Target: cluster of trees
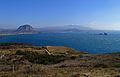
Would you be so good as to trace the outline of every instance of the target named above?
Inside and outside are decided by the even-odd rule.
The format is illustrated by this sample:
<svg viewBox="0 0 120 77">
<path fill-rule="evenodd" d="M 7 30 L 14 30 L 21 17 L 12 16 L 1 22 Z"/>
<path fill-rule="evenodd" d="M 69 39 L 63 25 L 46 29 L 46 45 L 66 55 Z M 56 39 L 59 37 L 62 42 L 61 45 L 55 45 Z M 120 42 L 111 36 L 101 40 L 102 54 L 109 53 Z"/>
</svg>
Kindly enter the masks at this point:
<svg viewBox="0 0 120 77">
<path fill-rule="evenodd" d="M 45 54 L 41 54 L 37 52 L 27 51 L 23 51 L 19 50 L 15 53 L 18 55 L 23 55 L 28 61 L 29 59 L 29 62 L 40 64 L 45 64 L 45 65 L 49 64 L 53 64 L 60 63 L 60 62 L 65 60 L 68 58 L 66 56 L 62 55 L 51 55 Z"/>
</svg>

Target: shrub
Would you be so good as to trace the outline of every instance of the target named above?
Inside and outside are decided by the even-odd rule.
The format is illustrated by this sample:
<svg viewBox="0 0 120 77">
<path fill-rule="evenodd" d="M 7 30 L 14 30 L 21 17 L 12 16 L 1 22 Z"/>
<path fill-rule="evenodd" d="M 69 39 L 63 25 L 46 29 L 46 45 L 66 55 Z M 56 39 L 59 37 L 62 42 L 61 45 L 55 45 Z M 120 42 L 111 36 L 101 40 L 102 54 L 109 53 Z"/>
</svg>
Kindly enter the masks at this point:
<svg viewBox="0 0 120 77">
<path fill-rule="evenodd" d="M 24 43 L 0 43 L 0 46 L 5 46 L 16 45 L 33 45 L 28 43 L 26 43 L 28 44 Z"/>
<path fill-rule="evenodd" d="M 116 77 L 120 77 L 120 75 L 115 75 L 117 76 L 113 76 Z"/>
<path fill-rule="evenodd" d="M 70 59 L 74 60 L 78 57 L 75 56 L 71 56 Z"/>
<path fill-rule="evenodd" d="M 60 62 L 65 60 L 67 58 L 63 55 L 51 55 L 45 54 L 41 54 L 37 52 L 27 51 L 23 51 L 19 50 L 15 53 L 18 55 L 22 55 L 28 60 L 33 63 L 42 64 L 46 64 L 44 65 L 49 64 L 53 64 L 60 63 Z"/>
<path fill-rule="evenodd" d="M 98 64 L 93 67 L 98 67 L 96 68 L 100 67 L 103 68 L 107 68 L 108 66 L 104 64 Z"/>
<path fill-rule="evenodd" d="M 120 63 L 115 63 L 113 66 L 113 67 L 120 68 Z"/>
</svg>

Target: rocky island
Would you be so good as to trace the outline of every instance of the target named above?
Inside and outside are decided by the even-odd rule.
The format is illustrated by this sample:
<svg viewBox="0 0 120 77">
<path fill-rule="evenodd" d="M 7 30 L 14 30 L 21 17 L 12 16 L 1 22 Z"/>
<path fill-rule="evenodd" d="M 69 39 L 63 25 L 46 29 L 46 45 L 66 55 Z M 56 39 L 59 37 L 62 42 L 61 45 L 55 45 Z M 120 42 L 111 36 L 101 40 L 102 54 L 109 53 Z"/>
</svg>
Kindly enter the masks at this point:
<svg viewBox="0 0 120 77">
<path fill-rule="evenodd" d="M 37 33 L 31 25 L 26 24 L 21 26 L 15 31 L 15 33 L 20 34 L 30 34 Z"/>
<path fill-rule="evenodd" d="M 0 35 L 10 35 L 23 34 L 34 34 L 39 33 L 39 31 L 35 31 L 33 27 L 31 25 L 25 24 L 26 25 L 22 25 L 17 28 L 19 29 L 13 30 L 6 30 L 8 29 L 1 31 L 0 30 Z"/>
<path fill-rule="evenodd" d="M 108 35 L 108 33 L 100 33 L 97 35 Z"/>
<path fill-rule="evenodd" d="M 118 52 L 114 53 L 98 54 L 91 54 L 86 52 L 80 51 L 78 51 L 72 48 L 61 46 L 34 46 L 30 44 L 16 43 L 1 43 L 0 46 L 0 77 L 120 77 L 120 53 Z"/>
</svg>

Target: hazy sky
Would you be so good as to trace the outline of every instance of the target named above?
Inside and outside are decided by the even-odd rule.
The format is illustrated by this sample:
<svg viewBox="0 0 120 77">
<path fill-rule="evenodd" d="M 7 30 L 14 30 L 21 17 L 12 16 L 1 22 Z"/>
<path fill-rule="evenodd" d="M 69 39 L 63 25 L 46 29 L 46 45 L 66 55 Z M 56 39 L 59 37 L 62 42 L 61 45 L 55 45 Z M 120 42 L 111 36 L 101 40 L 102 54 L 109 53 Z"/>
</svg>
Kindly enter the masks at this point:
<svg viewBox="0 0 120 77">
<path fill-rule="evenodd" d="M 94 28 L 99 29 L 105 29 L 116 30 L 120 30 L 120 0 L 0 0 L 0 27 L 3 28 L 16 28 L 21 25 L 24 24 L 30 24 L 34 26 L 34 27 L 49 26 L 57 26 L 74 24 L 83 25 Z"/>
</svg>

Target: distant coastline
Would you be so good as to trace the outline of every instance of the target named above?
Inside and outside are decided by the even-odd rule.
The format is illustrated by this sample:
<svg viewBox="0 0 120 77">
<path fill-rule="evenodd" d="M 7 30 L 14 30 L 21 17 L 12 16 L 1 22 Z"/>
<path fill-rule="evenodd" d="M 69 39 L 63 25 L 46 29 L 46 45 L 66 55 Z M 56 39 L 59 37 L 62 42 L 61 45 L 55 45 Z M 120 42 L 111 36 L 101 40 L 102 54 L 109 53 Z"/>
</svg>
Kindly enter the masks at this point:
<svg viewBox="0 0 120 77">
<path fill-rule="evenodd" d="M 5 34 L 0 34 L 0 36 L 4 36 L 11 35 L 15 35 L 17 34 L 13 34 L 3 33 Z"/>
<path fill-rule="evenodd" d="M 4 36 L 13 35 L 25 34 L 36 34 L 34 33 L 18 33 L 20 34 L 14 33 L 9 33 L 11 34 L 7 33 L 3 33 L 5 34 L 0 34 L 0 36 Z"/>
</svg>

